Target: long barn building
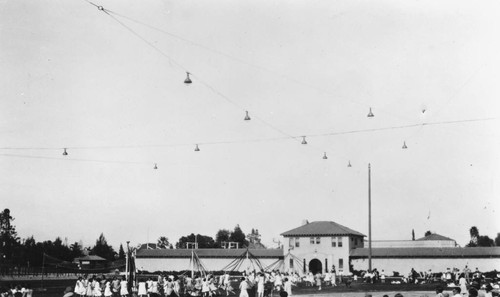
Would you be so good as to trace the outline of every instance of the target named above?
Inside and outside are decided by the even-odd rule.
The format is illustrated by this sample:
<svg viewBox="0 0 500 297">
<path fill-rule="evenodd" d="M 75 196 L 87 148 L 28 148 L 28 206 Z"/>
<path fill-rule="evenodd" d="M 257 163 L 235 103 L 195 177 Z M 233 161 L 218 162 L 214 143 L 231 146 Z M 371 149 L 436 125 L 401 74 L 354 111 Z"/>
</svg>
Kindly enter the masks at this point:
<svg viewBox="0 0 500 297">
<path fill-rule="evenodd" d="M 318 221 L 314 222 L 305 222 L 300 226 L 280 234 L 284 237 L 284 244 L 282 249 L 200 249 L 193 250 L 183 249 L 152 249 L 147 246 L 136 251 L 135 261 L 137 269 L 151 272 L 160 271 L 178 271 L 189 270 L 200 266 L 209 271 L 233 270 L 242 271 L 248 270 L 273 269 L 289 272 L 308 273 L 325 272 L 335 266 L 337 272 L 348 273 L 354 270 L 367 270 L 369 254 L 364 234 L 332 221 Z M 372 268 L 385 271 L 389 274 L 395 271 L 405 274 L 413 268 L 419 271 L 428 271 L 441 272 L 454 267 L 462 269 L 466 266 L 473 269 L 477 268 L 482 271 L 500 270 L 500 247 L 466 248 L 458 247 L 454 240 L 437 234 L 433 234 L 416 240 L 400 241 L 373 241 L 372 248 Z"/>
</svg>

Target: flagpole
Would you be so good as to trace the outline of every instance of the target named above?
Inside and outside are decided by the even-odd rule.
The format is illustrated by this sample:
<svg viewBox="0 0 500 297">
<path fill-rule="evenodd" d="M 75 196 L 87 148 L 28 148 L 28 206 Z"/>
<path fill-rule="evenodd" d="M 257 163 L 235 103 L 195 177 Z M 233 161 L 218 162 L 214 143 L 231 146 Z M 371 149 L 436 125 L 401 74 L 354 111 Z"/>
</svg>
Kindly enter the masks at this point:
<svg viewBox="0 0 500 297">
<path fill-rule="evenodd" d="M 129 245 L 130 241 L 125 242 L 127 243 L 127 247 L 126 260 L 126 280 L 128 284 L 129 278 L 129 256 L 130 258 L 129 252 L 130 254 Z"/>
<path fill-rule="evenodd" d="M 372 243 L 371 224 L 371 165 L 369 162 L 368 167 L 368 211 L 369 231 L 369 243 L 368 241 L 369 247 L 369 271 L 373 270 L 372 269 Z"/>
</svg>

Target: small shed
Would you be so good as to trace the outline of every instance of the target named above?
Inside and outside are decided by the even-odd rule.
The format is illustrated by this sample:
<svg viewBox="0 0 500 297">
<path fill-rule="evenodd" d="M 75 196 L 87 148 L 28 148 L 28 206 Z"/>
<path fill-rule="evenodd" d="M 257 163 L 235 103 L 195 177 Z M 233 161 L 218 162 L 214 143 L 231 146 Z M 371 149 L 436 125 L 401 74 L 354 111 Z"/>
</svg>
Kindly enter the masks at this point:
<svg viewBox="0 0 500 297">
<path fill-rule="evenodd" d="M 88 256 L 78 257 L 80 258 L 75 258 L 73 262 L 74 263 L 78 264 L 81 269 L 90 269 L 101 268 L 105 267 L 106 262 L 107 260 L 99 256 L 95 255 L 86 255 Z"/>
</svg>

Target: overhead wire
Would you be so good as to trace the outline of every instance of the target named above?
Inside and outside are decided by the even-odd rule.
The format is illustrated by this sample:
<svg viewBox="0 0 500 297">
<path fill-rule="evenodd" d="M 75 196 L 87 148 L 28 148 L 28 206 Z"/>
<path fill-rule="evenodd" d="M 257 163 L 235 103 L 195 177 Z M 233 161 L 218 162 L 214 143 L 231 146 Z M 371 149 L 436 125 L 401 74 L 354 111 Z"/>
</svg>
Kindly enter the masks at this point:
<svg viewBox="0 0 500 297">
<path fill-rule="evenodd" d="M 138 33 L 121 21 L 116 18 L 115 15 L 133 22 L 142 25 L 183 41 L 200 47 L 244 64 L 275 74 L 279 75 L 294 82 L 303 84 L 302 82 L 281 74 L 262 66 L 253 64 L 232 56 L 220 51 L 213 49 L 202 44 L 188 39 L 151 25 L 145 23 L 124 15 L 99 6 L 88 0 L 84 0 L 103 11 L 119 24 L 148 45 L 167 58 L 178 67 L 192 75 L 203 85 L 217 95 L 241 110 L 246 111 L 246 109 L 238 103 L 227 96 L 195 74 L 191 72 L 179 62 L 174 59 Z M 279 128 L 253 113 L 253 117 L 272 129 L 287 137 L 300 141 L 300 137 L 294 136 Z M 455 93 L 452 97 L 454 97 L 471 79 L 476 74 L 473 74 Z M 313 87 L 318 90 L 319 89 L 309 84 L 304 84 L 310 87 Z M 424 126 L 426 124 L 419 124 L 420 126 Z M 313 137 L 315 135 L 308 135 Z"/>
<path fill-rule="evenodd" d="M 114 15 L 144 26 L 188 43 L 215 53 L 241 63 L 282 77 L 283 78 L 302 85 L 309 87 L 326 94 L 333 95 L 323 89 L 315 86 L 282 74 L 260 65 L 253 64 L 218 50 L 215 50 L 200 43 L 188 39 L 140 21 L 111 10 L 105 9 L 105 12 L 121 25 L 166 57 L 173 61 L 185 71 L 188 72 L 186 68 L 174 60 L 153 44 L 144 38 L 128 26 L 112 15 Z M 241 110 L 246 110 L 245 108 L 233 100 L 193 73 L 189 72 L 193 76 L 202 84 L 214 93 Z M 279 133 L 300 142 L 299 137 L 295 137 L 265 120 L 261 117 L 253 113 L 253 117 Z M 370 107 L 370 113 L 372 108 L 367 104 L 362 104 L 356 101 L 351 98 L 350 101 L 366 107 Z M 396 115 L 390 114 L 390 115 L 394 116 Z M 401 118 L 398 115 L 397 118 Z"/>
<path fill-rule="evenodd" d="M 179 62 L 174 59 L 152 43 L 121 21 L 116 18 L 113 14 L 115 14 L 110 10 L 102 8 L 101 10 L 108 15 L 119 24 L 126 29 L 135 36 L 144 42 L 162 55 L 169 59 L 170 63 L 171 62 L 181 69 L 187 72 L 199 82 L 215 94 L 222 98 L 226 101 L 232 104 L 239 109 L 243 111 L 249 110 L 244 108 L 239 104 L 221 92 L 196 74 L 190 71 Z M 272 129 L 290 138 L 294 138 L 290 134 L 270 123 L 262 118 L 258 116 L 254 115 L 253 117 Z M 83 0 L 97 7 L 101 7 L 103 6 L 98 6 L 88 0 Z"/>
<path fill-rule="evenodd" d="M 210 84 L 191 72 L 179 62 L 152 43 L 116 17 L 115 16 L 121 17 L 156 30 L 168 35 L 219 54 L 245 64 L 279 75 L 296 82 L 304 84 L 302 82 L 282 75 L 262 66 L 252 64 L 219 51 L 210 48 L 203 45 L 177 35 L 144 23 L 107 9 L 88 0 L 84 0 L 109 16 L 121 26 L 169 60 L 173 64 L 184 71 L 189 73 L 195 77 L 197 81 L 217 95 L 241 110 L 245 110 L 241 105 L 224 94 Z M 450 124 L 462 122 L 484 120 L 489 120 L 494 118 L 488 119 L 464 120 L 429 123 L 424 123 L 378 128 L 365 129 L 306 135 L 308 137 L 330 136 L 348 134 L 372 132 L 396 129 L 400 129 L 430 125 Z M 203 143 L 197 142 L 196 145 L 206 145 L 227 144 L 247 142 L 251 142 L 272 141 L 284 139 L 292 139 L 300 142 L 301 136 L 296 136 L 292 135 L 270 123 L 257 115 L 252 114 L 252 117 L 258 120 L 267 126 L 285 136 L 285 137 L 236 141 L 229 141 L 207 142 Z M 187 144 L 175 144 L 173 145 L 150 145 L 95 147 L 65 147 L 68 149 L 88 149 L 111 148 L 137 148 L 150 147 L 181 146 Z M 6 147 L 1 149 L 10 149 L 14 150 L 31 149 L 57 149 L 55 148 L 10 148 Z M 319 151 L 326 151 L 313 145 L 308 146 L 315 148 Z M 466 81 L 465 85 L 471 80 L 472 76 Z M 454 95 L 464 87 L 462 86 Z"/>
<path fill-rule="evenodd" d="M 360 129 L 313 134 L 285 137 L 261 138 L 238 140 L 228 140 L 205 142 L 189 143 L 167 144 L 155 144 L 112 146 L 70 146 L 64 147 L 70 150 L 123 149 L 154 148 L 177 147 L 183 147 L 197 145 L 214 145 L 237 144 L 250 143 L 267 142 L 294 139 L 299 140 L 304 137 L 311 138 L 337 136 L 342 135 L 363 133 L 387 131 L 388 130 L 405 129 L 419 127 L 442 125 L 446 125 L 466 123 L 499 120 L 500 117 L 491 117 L 487 118 L 481 118 L 456 120 L 433 122 L 427 122 L 404 125 L 375 128 Z M 62 150 L 63 147 L 0 147 L 0 150 Z M 310 140 L 306 145 L 311 145 Z M 53 159 L 65 159 L 61 157 Z"/>
<path fill-rule="evenodd" d="M 122 161 L 103 160 L 89 159 L 84 159 L 60 157 L 61 158 L 46 156 L 36 156 L 30 155 L 8 154 L 0 154 L 0 157 L 12 157 L 19 158 L 34 159 L 55 160 L 63 161 L 84 162 L 109 163 L 116 164 L 140 164 L 144 165 L 146 164 L 150 164 L 152 163 L 144 162 Z"/>
<path fill-rule="evenodd" d="M 112 11 L 107 11 L 120 17 L 154 30 L 175 38 L 192 45 L 197 46 L 201 48 L 212 52 L 245 65 L 267 72 L 271 74 L 279 76 L 284 79 L 292 82 L 298 84 L 302 85 L 320 92 L 327 95 L 332 96 L 334 95 L 323 88 L 319 88 L 318 86 L 294 78 L 283 74 L 268 68 L 261 65 L 250 63 L 242 59 L 228 54 L 219 50 L 214 49 L 200 43 L 191 40 L 157 27 L 151 25 L 122 14 Z M 370 105 L 344 96 L 340 96 L 337 94 L 333 96 L 336 96 L 338 98 L 344 98 L 351 102 L 364 107 L 370 107 Z M 400 119 L 403 117 L 385 111 L 381 109 L 378 109 L 383 112 Z M 366 91 L 363 91 L 371 97 L 373 96 Z M 338 85 L 338 81 L 334 85 Z"/>
</svg>

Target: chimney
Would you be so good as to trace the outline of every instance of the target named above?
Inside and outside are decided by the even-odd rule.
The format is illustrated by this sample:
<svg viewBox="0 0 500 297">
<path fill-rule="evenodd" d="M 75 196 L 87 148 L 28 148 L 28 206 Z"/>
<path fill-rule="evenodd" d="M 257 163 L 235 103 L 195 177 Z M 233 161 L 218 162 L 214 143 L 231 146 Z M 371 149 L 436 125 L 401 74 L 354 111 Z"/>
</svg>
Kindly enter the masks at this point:
<svg viewBox="0 0 500 297">
<path fill-rule="evenodd" d="M 303 219 L 305 220 L 302 220 L 302 226 L 309 224 L 309 223 L 307 219 Z"/>
</svg>

